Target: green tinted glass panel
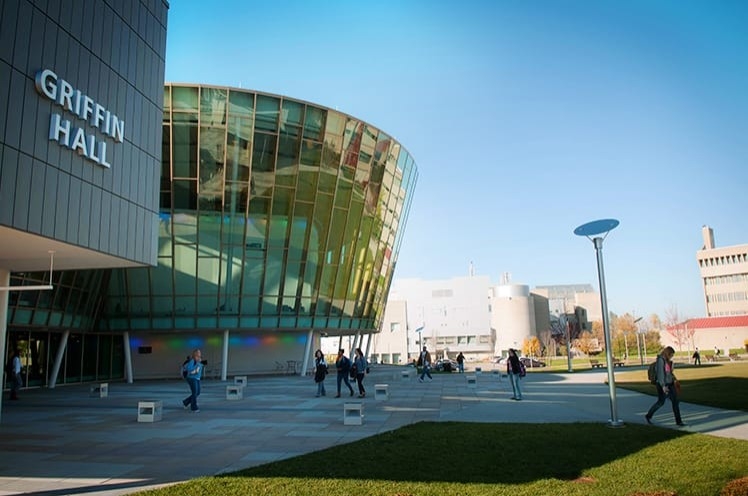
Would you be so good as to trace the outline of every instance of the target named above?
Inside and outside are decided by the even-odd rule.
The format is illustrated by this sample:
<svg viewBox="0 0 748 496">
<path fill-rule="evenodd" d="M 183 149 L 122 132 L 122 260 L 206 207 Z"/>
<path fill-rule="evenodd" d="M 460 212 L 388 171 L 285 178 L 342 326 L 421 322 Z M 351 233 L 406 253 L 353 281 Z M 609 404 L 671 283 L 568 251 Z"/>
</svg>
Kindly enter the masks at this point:
<svg viewBox="0 0 748 496">
<path fill-rule="evenodd" d="M 255 142 L 252 157 L 252 168 L 253 172 L 272 172 L 275 168 L 275 157 L 277 136 L 263 133 L 255 133 L 254 138 Z"/>
<path fill-rule="evenodd" d="M 324 122 L 325 110 L 311 106 L 307 106 L 306 108 L 303 137 L 317 141 L 321 141 L 324 127 Z"/>
<path fill-rule="evenodd" d="M 289 100 L 283 100 L 283 109 L 281 113 L 282 118 L 281 123 L 282 127 L 285 125 L 300 126 L 302 122 L 304 106 L 301 103 Z"/>
<path fill-rule="evenodd" d="M 226 121 L 227 99 L 227 90 L 220 88 L 202 88 L 200 94 L 200 107 L 201 121 L 202 125 L 217 126 L 225 125 Z"/>
<path fill-rule="evenodd" d="M 241 91 L 229 90 L 229 115 L 236 115 L 250 118 L 253 116 L 254 102 L 254 94 Z"/>
<path fill-rule="evenodd" d="M 296 194 L 296 199 L 300 201 L 313 202 L 315 198 L 316 190 L 319 178 L 319 170 L 301 170 L 299 176 Z"/>
<path fill-rule="evenodd" d="M 256 108 L 255 127 L 257 130 L 261 130 L 275 132 L 278 130 L 279 105 L 279 99 L 273 97 L 262 95 L 258 95 L 257 98 Z"/>
<path fill-rule="evenodd" d="M 197 111 L 198 107 L 198 88 L 182 87 L 174 86 L 172 89 L 173 96 L 172 103 L 174 111 L 181 111 L 188 110 Z"/>
<path fill-rule="evenodd" d="M 174 124 L 171 127 L 172 135 L 171 139 L 172 145 L 172 165 L 173 177 L 180 178 L 193 178 L 197 177 L 198 138 L 198 132 L 196 115 L 188 114 L 175 114 Z"/>
</svg>

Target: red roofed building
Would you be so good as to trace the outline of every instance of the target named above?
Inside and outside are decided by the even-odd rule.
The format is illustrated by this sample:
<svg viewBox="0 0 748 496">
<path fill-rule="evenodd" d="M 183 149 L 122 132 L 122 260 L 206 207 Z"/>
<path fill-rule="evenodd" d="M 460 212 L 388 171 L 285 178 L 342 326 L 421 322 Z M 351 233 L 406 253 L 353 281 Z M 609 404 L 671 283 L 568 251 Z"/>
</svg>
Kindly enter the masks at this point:
<svg viewBox="0 0 748 496">
<path fill-rule="evenodd" d="M 748 353 L 748 315 L 731 316 L 698 318 L 690 319 L 672 326 L 667 327 L 661 334 L 661 341 L 664 346 L 672 346 L 678 351 L 699 349 L 703 355 L 710 355 L 715 353 L 715 348 L 719 349 L 721 355 L 729 355 L 729 349 L 740 349 Z"/>
</svg>

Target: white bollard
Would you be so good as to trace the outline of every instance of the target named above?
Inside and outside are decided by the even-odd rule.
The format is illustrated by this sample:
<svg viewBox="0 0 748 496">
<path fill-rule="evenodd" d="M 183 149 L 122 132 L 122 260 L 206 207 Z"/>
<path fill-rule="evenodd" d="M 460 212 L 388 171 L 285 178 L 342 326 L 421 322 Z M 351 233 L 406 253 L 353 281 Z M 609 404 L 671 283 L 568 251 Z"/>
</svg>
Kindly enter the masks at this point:
<svg viewBox="0 0 748 496">
<path fill-rule="evenodd" d="M 468 375 L 467 377 L 466 375 L 467 383 L 467 387 L 470 388 L 477 388 L 477 377 L 474 375 Z"/>
<path fill-rule="evenodd" d="M 363 421 L 363 403 L 344 403 L 343 416 L 343 421 L 344 425 L 362 425 Z"/>
<path fill-rule="evenodd" d="M 243 399 L 243 391 L 244 387 L 241 385 L 226 385 L 226 400 L 239 400 Z"/>
<path fill-rule="evenodd" d="M 138 413 L 137 422 L 154 422 L 162 420 L 162 401 L 140 401 L 138 404 Z"/>
<path fill-rule="evenodd" d="M 247 376 L 235 376 L 234 379 L 234 384 L 242 387 L 246 387 L 247 383 Z"/>
<path fill-rule="evenodd" d="M 375 384 L 374 388 L 375 390 L 375 396 L 374 394 L 375 401 L 386 401 L 389 399 L 388 384 Z"/>
</svg>

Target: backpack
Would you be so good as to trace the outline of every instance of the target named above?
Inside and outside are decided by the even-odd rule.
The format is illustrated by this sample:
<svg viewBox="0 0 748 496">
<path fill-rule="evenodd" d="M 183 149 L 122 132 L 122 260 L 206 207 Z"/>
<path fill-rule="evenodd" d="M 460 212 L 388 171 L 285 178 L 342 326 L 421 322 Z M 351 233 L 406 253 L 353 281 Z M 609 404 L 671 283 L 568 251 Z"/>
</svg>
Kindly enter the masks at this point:
<svg viewBox="0 0 748 496">
<path fill-rule="evenodd" d="M 186 379 L 188 374 L 186 369 L 186 365 L 190 362 L 191 358 L 189 356 L 182 364 L 181 368 L 181 372 L 182 378 Z"/>
<path fill-rule="evenodd" d="M 656 371 L 657 359 L 649 365 L 647 371 L 647 375 L 648 381 L 652 384 L 657 384 L 657 376 Z"/>
</svg>

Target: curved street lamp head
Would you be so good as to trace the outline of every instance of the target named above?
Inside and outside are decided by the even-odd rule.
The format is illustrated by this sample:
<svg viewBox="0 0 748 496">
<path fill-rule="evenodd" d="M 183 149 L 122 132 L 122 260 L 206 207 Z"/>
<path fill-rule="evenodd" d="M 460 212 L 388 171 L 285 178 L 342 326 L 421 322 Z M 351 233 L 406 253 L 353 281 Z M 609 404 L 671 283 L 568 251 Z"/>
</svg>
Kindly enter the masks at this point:
<svg viewBox="0 0 748 496">
<path fill-rule="evenodd" d="M 574 235 L 589 237 L 605 233 L 606 234 L 617 227 L 619 225 L 619 221 L 615 219 L 599 219 L 601 220 L 592 221 L 582 225 L 574 229 Z"/>
</svg>

